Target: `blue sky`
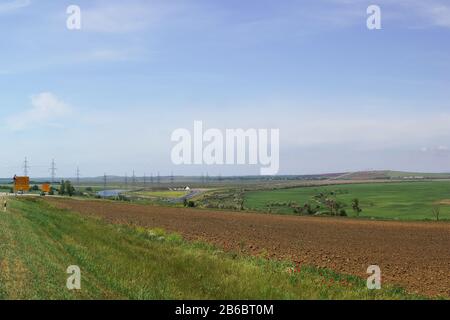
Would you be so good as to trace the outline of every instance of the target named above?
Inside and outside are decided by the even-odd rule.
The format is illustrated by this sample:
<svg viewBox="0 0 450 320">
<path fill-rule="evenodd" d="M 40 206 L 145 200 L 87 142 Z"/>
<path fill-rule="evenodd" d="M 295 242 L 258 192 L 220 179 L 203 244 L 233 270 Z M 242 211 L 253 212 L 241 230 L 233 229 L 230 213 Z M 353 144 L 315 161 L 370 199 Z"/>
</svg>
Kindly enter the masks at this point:
<svg viewBox="0 0 450 320">
<path fill-rule="evenodd" d="M 379 169 L 422 171 L 450 171 L 450 2 L 441 0 L 358 1 L 350 0 L 270 1 L 266 0 L 228 1 L 185 0 L 141 1 L 92 0 L 86 1 L 0 0 L 0 134 L 3 138 L 0 177 L 20 173 L 24 156 L 29 157 L 32 176 L 47 176 L 51 159 L 55 158 L 60 176 L 73 176 L 78 165 L 84 176 L 131 173 L 133 169 L 139 174 L 200 174 L 207 171 L 211 175 L 258 174 L 259 166 L 173 166 L 170 161 L 171 133 L 178 128 L 192 128 L 194 120 L 202 120 L 208 128 L 280 128 L 280 174 L 298 174 Z M 71 31 L 66 28 L 66 7 L 72 4 L 80 6 L 82 14 L 82 30 Z M 371 4 L 380 5 L 382 12 L 382 30 L 367 30 L 367 8 Z"/>
</svg>

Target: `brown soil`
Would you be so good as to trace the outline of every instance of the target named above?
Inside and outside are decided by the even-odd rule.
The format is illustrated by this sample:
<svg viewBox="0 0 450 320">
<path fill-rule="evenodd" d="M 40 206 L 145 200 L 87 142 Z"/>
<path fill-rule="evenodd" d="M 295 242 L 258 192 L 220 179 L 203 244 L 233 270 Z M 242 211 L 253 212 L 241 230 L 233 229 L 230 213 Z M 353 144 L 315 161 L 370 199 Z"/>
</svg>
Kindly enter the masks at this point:
<svg viewBox="0 0 450 320">
<path fill-rule="evenodd" d="M 104 201 L 85 201 L 54 198 L 47 201 L 58 207 L 73 210 L 83 214 L 99 216 L 113 223 L 122 223 L 139 225 L 152 228 L 157 227 L 182 234 L 187 240 L 203 240 L 214 244 L 226 250 L 239 250 L 253 255 L 264 254 L 271 258 L 289 259 L 298 263 L 327 268 L 343 273 L 367 277 L 366 270 L 369 265 L 379 265 L 382 272 L 382 281 L 404 287 L 410 292 L 429 296 L 442 295 L 450 298 L 450 224 L 443 222 L 399 222 L 355 220 L 344 218 L 331 218 L 286 216 L 252 213 L 244 213 L 150 206 Z"/>
</svg>

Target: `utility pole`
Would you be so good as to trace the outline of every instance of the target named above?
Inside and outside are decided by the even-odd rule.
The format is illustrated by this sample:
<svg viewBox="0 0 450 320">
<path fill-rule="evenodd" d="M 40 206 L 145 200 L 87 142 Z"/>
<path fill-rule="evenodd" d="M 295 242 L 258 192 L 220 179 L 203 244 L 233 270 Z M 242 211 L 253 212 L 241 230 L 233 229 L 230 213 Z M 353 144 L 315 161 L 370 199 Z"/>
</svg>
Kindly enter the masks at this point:
<svg viewBox="0 0 450 320">
<path fill-rule="evenodd" d="M 81 185 L 80 184 L 80 172 L 79 167 L 77 167 L 77 171 L 76 175 L 77 179 L 77 186 Z"/>
<path fill-rule="evenodd" d="M 135 172 L 133 169 L 132 180 L 132 186 L 134 189 L 136 182 Z"/>
<path fill-rule="evenodd" d="M 157 184 L 159 185 L 161 181 L 160 174 L 158 170 L 157 177 Z"/>
<path fill-rule="evenodd" d="M 29 167 L 27 157 L 25 157 L 23 169 L 24 169 L 24 176 L 28 176 L 28 171 Z"/>
<path fill-rule="evenodd" d="M 51 168 L 50 167 L 51 175 L 51 183 L 53 184 L 55 179 L 56 171 L 57 170 L 55 165 L 55 161 L 56 160 L 52 159 Z"/>
</svg>

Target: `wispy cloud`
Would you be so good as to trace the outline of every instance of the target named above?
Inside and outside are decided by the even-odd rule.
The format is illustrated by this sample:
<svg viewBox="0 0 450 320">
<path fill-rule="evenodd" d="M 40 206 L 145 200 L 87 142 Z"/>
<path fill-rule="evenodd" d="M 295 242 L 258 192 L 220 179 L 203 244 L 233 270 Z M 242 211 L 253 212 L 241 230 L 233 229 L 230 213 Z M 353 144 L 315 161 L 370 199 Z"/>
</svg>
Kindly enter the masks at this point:
<svg viewBox="0 0 450 320">
<path fill-rule="evenodd" d="M 442 27 L 446 27 L 450 28 L 450 4 L 446 4 L 439 2 L 429 2 L 425 3 L 421 3 L 421 10 L 424 15 L 431 21 L 433 25 Z"/>
<path fill-rule="evenodd" d="M 174 3 L 151 1 L 130 0 L 125 2 L 121 1 L 108 1 L 94 7 L 82 9 L 82 26 L 83 30 L 104 33 L 123 33 L 134 32 L 144 30 L 153 25 L 166 18 L 169 13 L 174 11 L 178 6 Z"/>
<path fill-rule="evenodd" d="M 115 48 L 103 48 L 95 49 L 85 53 L 81 53 L 76 56 L 73 60 L 79 62 L 110 62 L 133 61 L 138 60 L 143 57 L 147 57 L 148 53 L 143 50 L 144 49 L 134 48 L 119 49 Z"/>
<path fill-rule="evenodd" d="M 52 93 L 48 92 L 44 92 L 31 97 L 31 108 L 23 112 L 10 116 L 7 120 L 7 126 L 14 131 L 20 131 L 32 127 L 46 125 L 52 125 L 52 122 L 70 114 L 71 108 Z"/>
<path fill-rule="evenodd" d="M 31 4 L 31 0 L 10 0 L 8 1 L 4 1 L 1 3 L 0 4 L 0 14 L 9 13 L 28 6 Z"/>
<path fill-rule="evenodd" d="M 328 145 L 332 144 L 339 145 L 350 145 L 354 144 L 377 148 L 396 147 L 401 147 L 423 143 L 423 142 L 430 143 L 450 138 L 450 131 L 448 126 L 450 122 L 450 115 L 439 114 L 420 118 L 418 117 L 403 117 L 397 118 L 393 117 L 390 119 L 373 117 L 370 119 L 366 117 L 345 117 L 326 120 L 326 115 L 319 124 L 312 121 L 307 121 L 303 127 L 295 131 L 298 138 L 296 143 L 299 145 Z M 308 132 L 315 132 L 314 136 L 308 135 Z"/>
<path fill-rule="evenodd" d="M 428 27 L 433 26 L 449 28 L 450 26 L 450 5 L 448 0 L 430 0 L 426 1 L 420 0 L 398 0 L 394 1 L 388 0 L 378 0 L 374 1 L 366 0 L 365 2 L 360 0 L 326 0 L 340 5 L 344 8 L 349 7 L 367 6 L 371 4 L 376 4 L 381 6 L 382 12 L 384 18 L 392 21 L 401 21 L 402 24 L 407 23 L 414 27 Z M 337 18 L 336 19 L 340 18 L 344 20 L 349 18 L 349 15 L 341 14 L 336 14 Z"/>
</svg>

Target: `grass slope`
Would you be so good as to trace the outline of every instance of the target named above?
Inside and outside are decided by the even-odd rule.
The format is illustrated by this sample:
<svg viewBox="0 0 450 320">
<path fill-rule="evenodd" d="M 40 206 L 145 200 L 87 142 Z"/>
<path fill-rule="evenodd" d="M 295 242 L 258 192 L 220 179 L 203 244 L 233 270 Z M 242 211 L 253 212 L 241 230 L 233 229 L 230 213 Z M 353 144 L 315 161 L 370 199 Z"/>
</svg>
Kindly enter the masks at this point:
<svg viewBox="0 0 450 320">
<path fill-rule="evenodd" d="M 433 181 L 431 182 L 411 182 L 389 183 L 353 184 L 316 187 L 307 187 L 287 189 L 282 189 L 270 191 L 262 191 L 246 192 L 245 197 L 244 207 L 257 210 L 267 210 L 267 205 L 272 202 L 284 202 L 295 201 L 301 205 L 309 201 L 315 195 L 324 191 L 339 191 L 342 193 L 337 195 L 337 199 L 345 203 L 347 214 L 351 216 L 354 215 L 351 205 L 351 200 L 357 197 L 363 210 L 361 217 L 372 217 L 386 219 L 414 220 L 433 219 L 432 208 L 440 201 L 446 199 L 450 199 L 450 181 Z M 450 219 L 450 205 L 441 205 L 441 219 Z M 283 213 L 288 214 L 292 213 L 292 209 L 287 207 L 273 208 L 272 213 Z"/>
<path fill-rule="evenodd" d="M 378 291 L 370 291 L 365 288 L 365 282 L 357 278 L 337 275 L 329 271 L 303 267 L 299 273 L 290 274 L 285 270 L 289 264 L 262 259 L 248 258 L 238 255 L 227 254 L 203 244 L 186 243 L 177 235 L 166 235 L 161 231 L 152 231 L 111 224 L 92 218 L 83 217 L 75 213 L 53 208 L 40 200 L 25 200 L 11 201 L 11 207 L 7 213 L 0 212 L 0 298 L 5 299 L 217 299 L 398 299 L 413 298 L 399 289 L 385 288 Z M 82 290 L 70 292 L 65 286 L 67 277 L 66 270 L 69 265 L 79 265 L 82 273 Z"/>
</svg>

